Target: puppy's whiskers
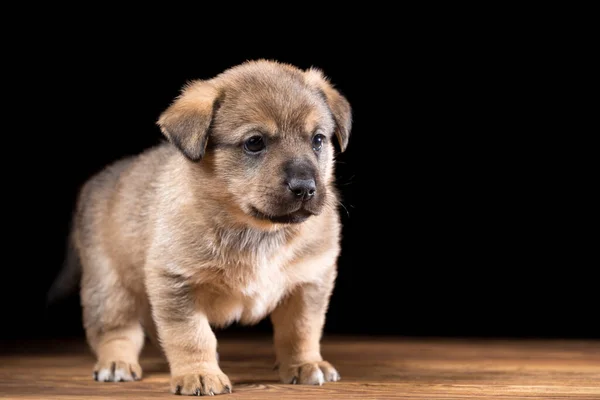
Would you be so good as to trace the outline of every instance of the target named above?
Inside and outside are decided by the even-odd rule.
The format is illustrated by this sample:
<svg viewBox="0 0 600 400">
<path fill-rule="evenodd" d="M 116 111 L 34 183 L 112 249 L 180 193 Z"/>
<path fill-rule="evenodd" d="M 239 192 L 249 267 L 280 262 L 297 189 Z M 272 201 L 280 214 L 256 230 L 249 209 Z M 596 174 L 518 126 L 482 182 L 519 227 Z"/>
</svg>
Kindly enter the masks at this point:
<svg viewBox="0 0 600 400">
<path fill-rule="evenodd" d="M 346 213 L 348 218 L 350 217 L 350 214 L 348 208 L 340 201 L 338 201 L 338 204 L 344 209 Z"/>
</svg>

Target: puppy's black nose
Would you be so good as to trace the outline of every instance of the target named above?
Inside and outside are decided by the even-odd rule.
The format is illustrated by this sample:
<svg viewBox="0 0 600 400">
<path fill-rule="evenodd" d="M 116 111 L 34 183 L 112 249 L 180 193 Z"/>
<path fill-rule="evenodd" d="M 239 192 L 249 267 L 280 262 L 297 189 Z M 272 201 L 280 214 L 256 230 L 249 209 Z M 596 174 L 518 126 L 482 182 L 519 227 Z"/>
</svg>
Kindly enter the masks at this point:
<svg viewBox="0 0 600 400">
<path fill-rule="evenodd" d="M 303 179 L 293 178 L 288 181 L 288 187 L 291 192 L 297 197 L 302 199 L 302 201 L 307 201 L 311 199 L 315 195 L 316 191 L 316 184 L 314 179 Z"/>
</svg>

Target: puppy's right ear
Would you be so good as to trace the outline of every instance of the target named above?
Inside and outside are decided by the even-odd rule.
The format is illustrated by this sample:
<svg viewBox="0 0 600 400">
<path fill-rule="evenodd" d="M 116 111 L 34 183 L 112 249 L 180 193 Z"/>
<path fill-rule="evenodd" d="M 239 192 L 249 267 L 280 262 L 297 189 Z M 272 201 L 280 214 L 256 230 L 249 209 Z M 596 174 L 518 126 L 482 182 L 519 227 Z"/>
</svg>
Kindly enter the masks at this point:
<svg viewBox="0 0 600 400">
<path fill-rule="evenodd" d="M 194 81 L 184 87 L 180 95 L 175 100 L 160 116 L 157 122 L 163 134 L 188 158 L 193 161 L 200 161 L 204 155 L 208 140 L 208 131 L 212 120 L 214 105 L 218 95 L 217 89 L 208 81 Z"/>
</svg>

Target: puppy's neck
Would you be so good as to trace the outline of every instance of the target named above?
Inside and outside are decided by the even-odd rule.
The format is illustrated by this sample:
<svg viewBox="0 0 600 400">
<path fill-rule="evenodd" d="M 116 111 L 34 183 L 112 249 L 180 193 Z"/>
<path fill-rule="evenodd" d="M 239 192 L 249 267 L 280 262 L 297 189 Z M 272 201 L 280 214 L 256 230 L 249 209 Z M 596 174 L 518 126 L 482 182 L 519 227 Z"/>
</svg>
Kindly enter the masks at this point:
<svg viewBox="0 0 600 400">
<path fill-rule="evenodd" d="M 301 236 L 302 225 L 269 224 L 272 226 L 257 226 L 253 223 L 248 223 L 245 218 L 241 219 L 226 209 L 222 209 L 221 212 L 215 213 L 209 226 L 214 243 L 213 251 L 228 265 L 249 263 L 255 266 L 280 254 L 282 247 L 288 246 L 297 238 Z"/>
</svg>

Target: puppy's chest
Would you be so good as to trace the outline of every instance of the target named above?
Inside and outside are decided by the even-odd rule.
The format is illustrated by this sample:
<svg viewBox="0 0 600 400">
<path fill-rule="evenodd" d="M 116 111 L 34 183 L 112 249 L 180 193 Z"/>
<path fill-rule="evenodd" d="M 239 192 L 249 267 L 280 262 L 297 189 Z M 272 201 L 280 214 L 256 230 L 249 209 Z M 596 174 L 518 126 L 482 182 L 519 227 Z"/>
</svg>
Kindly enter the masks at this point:
<svg viewBox="0 0 600 400">
<path fill-rule="evenodd" d="M 250 230 L 245 230 L 240 232 L 232 231 L 213 236 L 210 241 L 210 251 L 202 254 L 203 264 L 209 265 L 218 271 L 218 277 L 220 284 L 249 296 L 265 291 L 274 284 L 282 285 L 287 279 L 287 271 L 285 267 L 292 262 L 298 249 L 288 241 L 283 233 L 277 233 L 270 235 Z"/>
<path fill-rule="evenodd" d="M 243 323 L 253 323 L 257 322 L 274 309 L 277 304 L 287 291 L 297 283 L 296 279 L 288 274 L 284 265 L 275 262 L 251 265 L 233 264 L 222 266 L 218 275 L 211 283 L 204 287 L 211 287 L 201 298 L 206 307 L 209 320 L 216 325 L 226 325 L 237 320 Z"/>
<path fill-rule="evenodd" d="M 318 279 L 320 262 L 313 256 L 306 254 L 306 246 L 279 236 L 253 237 L 249 236 L 235 237 L 233 241 L 231 236 L 226 236 L 213 241 L 211 255 L 203 261 L 208 268 L 202 270 L 200 280 L 205 290 L 199 290 L 199 300 L 203 303 L 211 323 L 223 326 L 235 321 L 248 324 L 257 322 L 271 312 L 283 297 L 297 285 L 309 281 Z"/>
</svg>

